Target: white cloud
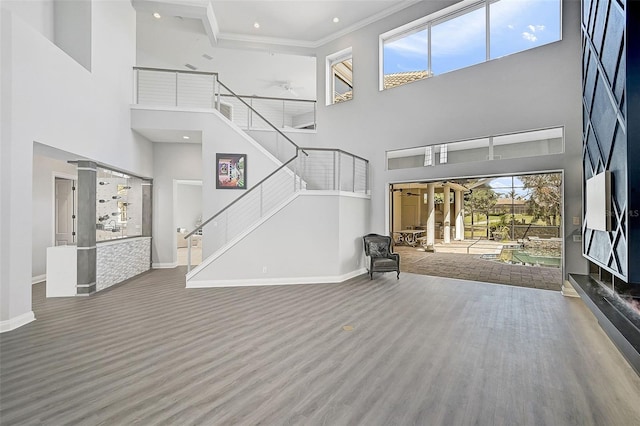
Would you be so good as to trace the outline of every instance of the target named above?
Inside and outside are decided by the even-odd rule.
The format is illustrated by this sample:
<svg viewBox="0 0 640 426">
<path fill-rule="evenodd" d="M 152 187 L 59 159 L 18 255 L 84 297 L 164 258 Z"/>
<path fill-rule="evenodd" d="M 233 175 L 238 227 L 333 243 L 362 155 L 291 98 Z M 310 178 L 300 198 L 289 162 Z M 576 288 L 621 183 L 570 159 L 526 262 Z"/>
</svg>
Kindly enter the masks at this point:
<svg viewBox="0 0 640 426">
<path fill-rule="evenodd" d="M 420 32 L 412 35 L 392 42 L 385 45 L 385 49 L 396 51 L 406 56 L 421 56 L 426 55 L 427 49 L 427 36 L 426 32 Z"/>
<path fill-rule="evenodd" d="M 537 41 L 537 37 L 535 35 L 528 32 L 524 32 L 523 31 L 522 36 L 525 40 L 533 42 Z"/>
<path fill-rule="evenodd" d="M 512 30 L 514 29 L 514 26 L 511 24 L 510 23 L 507 27 Z"/>
<path fill-rule="evenodd" d="M 527 27 L 531 33 L 534 33 L 538 31 L 543 31 L 545 30 L 545 26 L 543 25 L 528 25 Z"/>
</svg>

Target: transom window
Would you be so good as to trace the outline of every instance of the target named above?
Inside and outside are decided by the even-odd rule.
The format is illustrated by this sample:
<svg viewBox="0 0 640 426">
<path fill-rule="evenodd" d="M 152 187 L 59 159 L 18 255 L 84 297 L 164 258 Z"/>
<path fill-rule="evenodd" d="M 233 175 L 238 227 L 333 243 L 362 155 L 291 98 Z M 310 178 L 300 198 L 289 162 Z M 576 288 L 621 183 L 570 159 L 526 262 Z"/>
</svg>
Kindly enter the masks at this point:
<svg viewBox="0 0 640 426">
<path fill-rule="evenodd" d="M 380 90 L 396 87 L 407 83 L 452 71 L 557 41 L 561 39 L 561 0 L 463 0 L 455 5 L 380 35 Z"/>
</svg>

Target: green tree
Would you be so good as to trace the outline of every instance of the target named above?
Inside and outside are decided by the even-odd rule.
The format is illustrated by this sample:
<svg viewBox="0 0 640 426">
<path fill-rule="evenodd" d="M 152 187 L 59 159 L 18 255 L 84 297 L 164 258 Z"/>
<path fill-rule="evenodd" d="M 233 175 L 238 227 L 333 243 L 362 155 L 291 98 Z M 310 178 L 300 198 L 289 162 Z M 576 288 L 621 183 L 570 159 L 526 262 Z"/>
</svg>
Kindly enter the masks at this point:
<svg viewBox="0 0 640 426">
<path fill-rule="evenodd" d="M 529 197 L 528 205 L 530 212 L 534 217 L 534 220 L 543 219 L 548 226 L 558 226 L 560 218 L 562 195 L 561 187 L 562 183 L 562 176 L 558 173 L 545 174 L 522 176 L 519 177 L 528 193 Z"/>
<path fill-rule="evenodd" d="M 490 211 L 496 204 L 498 196 L 491 188 L 478 188 L 473 190 L 468 198 L 465 202 L 465 210 L 467 209 L 471 211 L 472 217 L 475 212 L 482 213 L 486 216 L 487 237 L 489 237 L 489 219 Z"/>
</svg>

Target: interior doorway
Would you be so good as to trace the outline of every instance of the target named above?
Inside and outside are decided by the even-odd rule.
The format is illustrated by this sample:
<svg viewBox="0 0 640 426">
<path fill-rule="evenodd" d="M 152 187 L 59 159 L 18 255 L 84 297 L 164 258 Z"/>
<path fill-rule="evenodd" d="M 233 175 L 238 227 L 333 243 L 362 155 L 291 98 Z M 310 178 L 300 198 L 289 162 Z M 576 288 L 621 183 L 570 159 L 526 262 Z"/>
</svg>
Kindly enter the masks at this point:
<svg viewBox="0 0 640 426">
<path fill-rule="evenodd" d="M 76 185 L 75 180 L 62 177 L 54 176 L 54 246 L 75 244 L 76 240 Z"/>
<path fill-rule="evenodd" d="M 200 226 L 202 222 L 202 212 L 203 208 L 202 199 L 202 181 L 198 180 L 176 180 L 174 188 L 174 216 L 176 232 L 176 239 L 177 265 L 187 265 L 188 261 L 188 240 L 184 237 Z M 194 266 L 200 264 L 202 260 L 202 233 L 200 229 L 191 238 L 191 265 Z"/>
<path fill-rule="evenodd" d="M 416 273 L 547 289 L 560 290 L 562 285 L 563 267 L 563 224 L 562 217 L 563 195 L 562 172 L 529 173 L 528 174 L 396 183 L 390 185 L 390 216 L 389 227 L 396 251 L 402 256 L 403 271 Z"/>
</svg>

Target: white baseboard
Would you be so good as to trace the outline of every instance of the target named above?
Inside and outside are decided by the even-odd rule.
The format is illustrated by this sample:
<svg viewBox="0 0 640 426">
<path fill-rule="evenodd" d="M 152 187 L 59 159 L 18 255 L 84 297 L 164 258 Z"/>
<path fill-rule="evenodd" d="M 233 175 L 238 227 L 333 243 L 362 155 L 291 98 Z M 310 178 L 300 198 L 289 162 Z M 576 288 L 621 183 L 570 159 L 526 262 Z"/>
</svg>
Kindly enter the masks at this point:
<svg viewBox="0 0 640 426">
<path fill-rule="evenodd" d="M 214 280 L 192 281 L 187 280 L 186 288 L 204 288 L 227 287 L 262 286 L 287 285 L 341 283 L 349 279 L 366 273 L 366 268 L 362 268 L 342 275 L 336 276 L 299 277 L 272 278 L 250 279 Z"/>
<path fill-rule="evenodd" d="M 152 263 L 152 268 L 155 269 L 172 269 L 177 267 L 178 266 L 178 262 L 174 262 L 170 263 Z"/>
<path fill-rule="evenodd" d="M 45 281 L 46 281 L 46 274 L 41 274 L 43 275 L 33 276 L 32 279 L 32 285 L 35 284 Z"/>
<path fill-rule="evenodd" d="M 0 333 L 1 333 L 13 330 L 29 323 L 35 320 L 35 316 L 33 310 L 23 314 L 5 321 L 0 321 Z"/>
</svg>

